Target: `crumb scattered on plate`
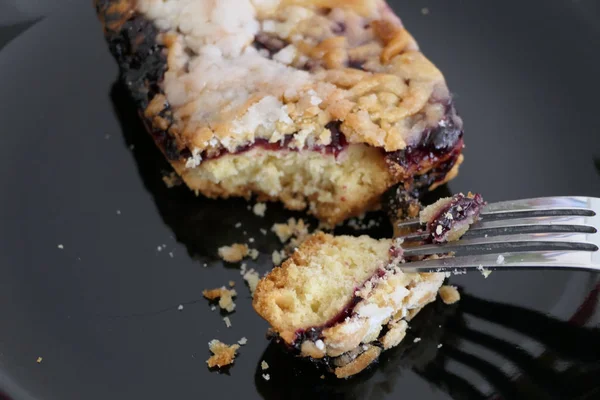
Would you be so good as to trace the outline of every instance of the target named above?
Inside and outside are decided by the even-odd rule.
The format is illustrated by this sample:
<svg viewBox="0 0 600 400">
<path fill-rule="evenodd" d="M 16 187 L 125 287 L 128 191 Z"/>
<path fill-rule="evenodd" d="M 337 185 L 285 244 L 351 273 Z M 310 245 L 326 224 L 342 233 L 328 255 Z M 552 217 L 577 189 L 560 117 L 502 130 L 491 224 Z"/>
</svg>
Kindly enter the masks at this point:
<svg viewBox="0 0 600 400">
<path fill-rule="evenodd" d="M 415 338 L 413 342 L 416 343 L 420 342 L 422 340 L 420 339 L 422 338 L 419 337 Z"/>
<path fill-rule="evenodd" d="M 440 344 L 438 344 L 437 348 L 439 349 L 440 348 L 444 345 Z"/>
<path fill-rule="evenodd" d="M 250 290 L 252 297 L 260 280 L 260 276 L 258 272 L 253 269 L 249 270 L 244 272 L 243 274 L 243 278 L 246 282 L 247 283 Z"/>
<path fill-rule="evenodd" d="M 265 213 L 267 207 L 265 203 L 256 203 L 253 208 L 253 213 L 258 216 L 263 217 L 264 217 Z"/>
<path fill-rule="evenodd" d="M 213 289 L 206 289 L 202 291 L 203 296 L 209 300 L 214 300 L 219 299 L 219 307 L 224 310 L 231 312 L 235 309 L 235 304 L 233 300 L 233 297 L 237 296 L 237 292 L 233 289 L 228 289 L 224 286 L 219 288 Z"/>
<path fill-rule="evenodd" d="M 456 287 L 448 285 L 443 285 L 445 286 L 440 287 L 439 292 L 438 292 L 440 297 L 445 304 L 450 305 L 448 304 L 453 304 L 460 300 L 460 295 Z"/>
<path fill-rule="evenodd" d="M 235 285 L 235 281 L 230 280 L 229 283 L 228 281 L 230 287 L 234 287 Z"/>
<path fill-rule="evenodd" d="M 308 225 L 304 223 L 303 219 L 290 218 L 286 223 L 274 224 L 271 229 L 278 237 L 281 242 L 284 243 L 294 236 L 299 239 L 301 239 L 308 235 Z"/>
<path fill-rule="evenodd" d="M 232 326 L 231 321 L 229 317 L 225 316 L 223 319 L 224 322 L 227 328 L 230 328 Z"/>
<path fill-rule="evenodd" d="M 256 260 L 259 256 L 260 253 L 259 252 L 257 249 L 250 249 L 248 253 L 249 256 L 254 260 Z"/>
<path fill-rule="evenodd" d="M 263 374 L 262 376 L 265 381 L 269 381 L 270 379 L 270 375 L 268 374 Z"/>
<path fill-rule="evenodd" d="M 265 235 L 267 234 L 267 230 L 263 228 L 260 228 L 260 230 L 261 234 Z"/>
<path fill-rule="evenodd" d="M 261 369 L 263 370 L 267 370 L 269 367 L 268 363 L 266 361 L 262 360 L 261 365 Z"/>
<path fill-rule="evenodd" d="M 428 15 L 429 13 L 429 9 L 425 7 L 421 9 L 421 13 L 424 15 Z"/>
<path fill-rule="evenodd" d="M 184 309 L 184 306 L 181 304 L 180 304 L 177 309 L 180 311 Z"/>
<path fill-rule="evenodd" d="M 238 344 L 242 346 L 246 344 L 247 344 L 247 339 L 246 337 L 242 337 L 238 342 Z"/>
<path fill-rule="evenodd" d="M 42 357 L 38 357 L 36 361 L 39 365 L 43 360 L 43 358 Z"/>
<path fill-rule="evenodd" d="M 239 229 L 240 227 L 241 229 L 242 224 L 241 222 L 237 222 L 235 225 L 235 228 Z"/>
<path fill-rule="evenodd" d="M 248 246 L 244 244 L 235 243 L 230 246 L 223 246 L 218 249 L 218 254 L 220 258 L 227 262 L 233 263 L 241 261 L 244 257 L 248 255 L 249 251 Z"/>
<path fill-rule="evenodd" d="M 64 249 L 64 246 L 62 244 L 58 244 L 57 248 L 58 246 L 58 249 Z"/>
<path fill-rule="evenodd" d="M 172 188 L 176 186 L 178 186 L 182 184 L 182 182 L 179 176 L 178 176 L 176 172 L 170 172 L 169 174 L 165 175 L 163 175 L 162 179 L 165 184 L 168 188 Z"/>
<path fill-rule="evenodd" d="M 483 267 L 483 264 L 476 268 L 479 270 L 484 277 L 485 278 L 487 278 L 492 272 L 492 271 Z"/>
<path fill-rule="evenodd" d="M 208 344 L 209 350 L 214 354 L 206 361 L 210 369 L 215 367 L 220 368 L 229 365 L 233 363 L 236 355 L 236 351 L 241 347 L 237 344 L 234 344 L 230 346 L 216 339 L 212 339 Z"/>
</svg>

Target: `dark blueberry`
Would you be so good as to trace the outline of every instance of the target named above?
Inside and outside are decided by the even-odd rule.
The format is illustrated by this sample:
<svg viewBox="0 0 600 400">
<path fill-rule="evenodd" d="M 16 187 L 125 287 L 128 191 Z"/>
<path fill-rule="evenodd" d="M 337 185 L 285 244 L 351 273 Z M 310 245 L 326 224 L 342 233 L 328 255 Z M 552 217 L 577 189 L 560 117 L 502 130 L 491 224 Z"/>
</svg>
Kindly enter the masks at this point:
<svg viewBox="0 0 600 400">
<path fill-rule="evenodd" d="M 272 34 L 261 32 L 256 35 L 253 44 L 254 47 L 259 50 L 264 49 L 269 52 L 269 57 L 271 57 L 276 53 L 282 49 L 287 46 L 287 42 Z"/>
</svg>

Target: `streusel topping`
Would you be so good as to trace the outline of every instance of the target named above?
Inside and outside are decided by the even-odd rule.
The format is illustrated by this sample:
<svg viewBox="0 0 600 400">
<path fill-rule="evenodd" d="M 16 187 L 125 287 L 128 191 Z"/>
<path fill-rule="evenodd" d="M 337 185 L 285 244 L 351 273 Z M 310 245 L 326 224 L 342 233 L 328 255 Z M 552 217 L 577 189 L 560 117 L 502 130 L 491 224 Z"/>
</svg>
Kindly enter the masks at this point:
<svg viewBox="0 0 600 400">
<path fill-rule="evenodd" d="M 161 84 L 164 94 L 155 95 L 146 111 L 146 116 L 154 119 L 155 126 L 163 124 L 163 110 L 169 106 L 174 115 L 168 130 L 188 147 L 192 155 L 185 164 L 190 169 L 200 164 L 204 155 L 224 149 L 232 153 L 260 138 L 272 143 L 283 142 L 286 135 L 293 135 L 287 146 L 293 148 L 327 146 L 331 141 L 331 132 L 324 126 L 333 121 L 342 121 L 340 129 L 350 143 L 363 143 L 394 152 L 418 141 L 423 131 L 438 124 L 444 115 L 449 96 L 443 77 L 437 68 L 420 53 L 415 41 L 382 0 L 221 0 L 137 0 L 137 10 L 155 23 L 162 31 L 157 40 L 167 48 L 167 71 Z"/>
</svg>

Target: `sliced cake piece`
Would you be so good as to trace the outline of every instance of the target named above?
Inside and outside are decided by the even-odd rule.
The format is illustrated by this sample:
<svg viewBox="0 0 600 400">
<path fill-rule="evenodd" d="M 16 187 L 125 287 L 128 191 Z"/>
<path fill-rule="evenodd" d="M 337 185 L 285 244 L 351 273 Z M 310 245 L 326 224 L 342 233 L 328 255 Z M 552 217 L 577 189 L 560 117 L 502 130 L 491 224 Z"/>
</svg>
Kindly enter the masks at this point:
<svg viewBox="0 0 600 400">
<path fill-rule="evenodd" d="M 377 358 L 381 350 L 396 346 L 403 339 L 408 321 L 424 306 L 433 301 L 445 277 L 444 273 L 403 273 L 398 267 L 402 261 L 402 248 L 392 239 L 377 240 L 367 237 L 334 236 L 322 233 L 317 233 L 305 241 L 289 259 L 271 272 L 259 283 L 254 295 L 253 305 L 258 314 L 269 322 L 278 339 L 298 355 L 315 359 L 321 359 L 329 365 L 338 377 L 346 377 L 359 372 Z"/>
<path fill-rule="evenodd" d="M 121 78 L 139 107 L 139 112 L 149 132 L 184 182 L 198 193 L 211 197 L 257 196 L 259 200 L 278 200 L 291 209 L 306 209 L 325 222 L 336 223 L 378 205 L 382 193 L 401 181 L 406 189 L 433 187 L 455 176 L 462 157 L 462 121 L 456 114 L 443 75 L 419 50 L 417 44 L 383 0 L 96 0 L 96 6 L 109 45 L 120 66 Z"/>
<path fill-rule="evenodd" d="M 430 235 L 431 242 L 436 243 L 442 243 L 457 240 L 467 231 L 472 224 L 478 220 L 482 207 L 486 204 L 480 194 L 474 194 L 470 193 L 466 196 L 460 193 L 451 197 L 443 198 L 422 210 L 419 216 L 421 224 L 425 226 Z"/>
</svg>

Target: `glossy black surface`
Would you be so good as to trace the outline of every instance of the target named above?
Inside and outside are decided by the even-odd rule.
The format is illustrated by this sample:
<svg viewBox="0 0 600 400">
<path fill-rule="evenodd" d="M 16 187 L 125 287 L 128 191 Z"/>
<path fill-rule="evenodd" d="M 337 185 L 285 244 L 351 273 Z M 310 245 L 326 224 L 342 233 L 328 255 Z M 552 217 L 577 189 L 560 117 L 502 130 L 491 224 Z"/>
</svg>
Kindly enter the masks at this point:
<svg viewBox="0 0 600 400">
<path fill-rule="evenodd" d="M 88 0 L 74 3 L 30 28 L 0 51 L 0 121 L 2 129 L 0 167 L 0 392 L 13 399 L 198 399 L 210 398 L 279 399 L 335 398 L 354 399 L 600 398 L 598 276 L 588 273 L 552 272 L 494 272 L 487 280 L 477 273 L 452 277 L 450 281 L 462 287 L 463 299 L 453 307 L 437 304 L 425 309 L 415 322 L 403 347 L 384 353 L 378 366 L 348 381 L 320 380 L 320 372 L 282 354 L 265 340 L 266 324 L 251 309 L 250 298 L 236 266 L 222 264 L 216 257 L 216 247 L 254 236 L 262 257 L 247 264 L 263 272 L 271 268 L 270 253 L 280 247 L 274 235 L 259 232 L 293 214 L 269 204 L 264 220 L 247 210 L 245 201 L 210 201 L 195 197 L 183 188 L 167 189 L 160 178 L 168 166 L 140 125 L 122 88 L 114 82 L 118 74 Z M 427 54 L 445 73 L 465 124 L 466 160 L 457 179 L 435 194 L 470 190 L 481 193 L 487 201 L 551 195 L 600 195 L 598 117 L 600 31 L 597 2 L 556 0 L 486 2 L 432 0 L 392 3 Z M 230 329 L 201 296 L 202 289 L 221 285 L 233 279 L 240 293 Z M 209 339 L 234 342 L 244 336 L 249 339 L 228 373 L 210 372 L 206 367 Z M 263 381 L 260 361 L 268 361 L 270 381 Z M 372 234 L 387 235 L 391 229 L 385 226 Z"/>
</svg>

